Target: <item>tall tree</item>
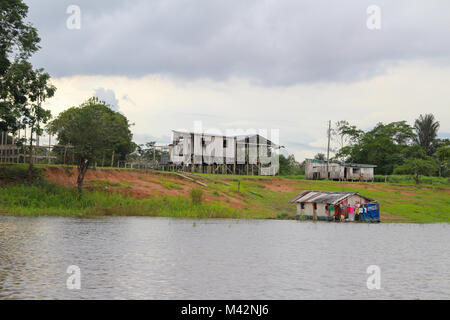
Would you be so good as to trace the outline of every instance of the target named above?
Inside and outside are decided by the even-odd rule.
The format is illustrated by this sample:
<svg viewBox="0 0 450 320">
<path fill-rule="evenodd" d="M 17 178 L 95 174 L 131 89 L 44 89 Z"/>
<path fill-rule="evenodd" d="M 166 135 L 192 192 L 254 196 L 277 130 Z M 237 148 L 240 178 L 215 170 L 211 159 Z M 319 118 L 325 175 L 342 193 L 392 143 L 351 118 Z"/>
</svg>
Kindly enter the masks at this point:
<svg viewBox="0 0 450 320">
<path fill-rule="evenodd" d="M 326 159 L 326 157 L 324 153 L 317 153 L 314 157 L 315 160 L 320 160 L 325 161 Z"/>
<path fill-rule="evenodd" d="M 348 121 L 344 120 L 339 120 L 341 121 L 336 122 L 334 127 L 331 131 L 332 140 L 335 147 L 333 148 L 335 152 L 338 152 L 349 146 L 351 146 L 357 143 L 364 133 L 362 130 L 357 129 L 357 127 L 353 125 L 350 125 Z M 342 153 L 335 157 L 341 160 L 346 160 Z"/>
<path fill-rule="evenodd" d="M 435 154 L 436 159 L 439 166 L 439 175 L 444 177 L 448 176 L 448 174 L 450 166 L 450 141 L 449 139 L 445 139 L 440 141 L 439 145 Z"/>
<path fill-rule="evenodd" d="M 49 130 L 56 135 L 59 143 L 73 146 L 75 151 L 75 157 L 78 164 L 78 171 L 77 184 L 79 196 L 81 200 L 84 178 L 89 167 L 102 159 L 105 153 L 112 151 L 121 158 L 125 158 L 127 154 L 131 153 L 134 149 L 135 145 L 132 141 L 132 134 L 130 130 L 130 125 L 126 117 L 118 112 L 113 111 L 108 105 L 94 97 L 90 99 L 78 107 L 73 107 L 66 110 L 59 114 L 57 118 L 52 121 L 49 126 Z"/>
<path fill-rule="evenodd" d="M 433 114 L 426 114 L 424 115 L 420 115 L 418 119 L 415 120 L 414 126 L 417 136 L 415 140 L 417 144 L 423 147 L 427 155 L 431 156 L 435 151 L 435 142 L 440 125 L 438 121 L 436 121 Z"/>
<path fill-rule="evenodd" d="M 1 0 L 0 5 L 0 77 L 4 75 L 10 66 L 12 61 L 18 60 L 19 61 L 28 59 L 31 55 L 39 49 L 38 44 L 40 41 L 37 31 L 33 26 L 25 22 L 26 17 L 28 13 L 28 6 L 21 0 Z"/>
<path fill-rule="evenodd" d="M 18 120 L 20 116 L 21 109 L 26 102 L 20 84 L 22 80 L 18 76 L 19 74 L 25 76 L 31 70 L 26 70 L 14 76 L 15 70 L 24 68 L 23 62 L 39 49 L 38 44 L 40 40 L 36 29 L 29 24 L 25 22 L 28 11 L 28 6 L 20 0 L 2 0 L 0 3 L 0 130 L 5 131 L 15 131 L 20 126 Z M 10 91 L 12 87 L 18 90 Z M 14 80 L 11 84 L 10 80 Z"/>
<path fill-rule="evenodd" d="M 52 97 L 57 89 L 50 83 L 50 78 L 49 74 L 44 72 L 43 69 L 33 70 L 32 65 L 26 61 L 12 64 L 4 76 L 0 80 L 1 87 L 0 92 L 0 107 L 5 110 L 8 110 L 6 119 L 9 125 L 4 130 L 9 129 L 12 133 L 19 129 L 30 128 L 29 150 L 30 154 L 29 161 L 31 173 L 33 162 L 33 134 L 39 135 L 42 134 L 42 125 L 47 123 L 51 116 L 50 111 L 43 108 L 42 103 L 47 99 Z"/>
<path fill-rule="evenodd" d="M 336 156 L 350 162 L 373 164 L 377 165 L 376 172 L 380 174 L 391 174 L 396 166 L 401 165 L 404 161 L 404 152 L 409 149 L 415 136 L 413 128 L 404 121 L 400 121 L 387 124 L 379 123 L 371 130 L 365 133 L 358 133 L 357 139 L 355 139 L 356 143 L 346 146 L 339 151 Z"/>
</svg>

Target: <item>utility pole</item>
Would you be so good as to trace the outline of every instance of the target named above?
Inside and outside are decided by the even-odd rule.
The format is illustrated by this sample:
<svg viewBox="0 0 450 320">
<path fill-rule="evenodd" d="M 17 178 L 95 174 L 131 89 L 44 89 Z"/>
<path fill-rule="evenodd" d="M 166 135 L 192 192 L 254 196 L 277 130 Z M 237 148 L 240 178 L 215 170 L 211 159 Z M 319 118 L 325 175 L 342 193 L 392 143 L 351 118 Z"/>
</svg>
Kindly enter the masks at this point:
<svg viewBox="0 0 450 320">
<path fill-rule="evenodd" d="M 330 146 L 331 130 L 331 120 L 329 120 L 328 133 L 328 137 L 327 154 L 327 178 L 328 180 L 330 176 L 329 171 L 329 156 Z"/>
</svg>

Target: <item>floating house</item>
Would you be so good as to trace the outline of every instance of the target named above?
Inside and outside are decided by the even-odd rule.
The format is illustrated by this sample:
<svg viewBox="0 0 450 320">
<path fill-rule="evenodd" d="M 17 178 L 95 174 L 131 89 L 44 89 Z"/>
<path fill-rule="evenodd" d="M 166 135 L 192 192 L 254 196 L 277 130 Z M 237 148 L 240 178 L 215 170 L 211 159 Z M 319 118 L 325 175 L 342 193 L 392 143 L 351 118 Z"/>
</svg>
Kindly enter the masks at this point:
<svg viewBox="0 0 450 320">
<path fill-rule="evenodd" d="M 306 179 L 313 180 L 322 180 L 327 179 L 331 180 L 352 181 L 374 181 L 374 169 L 377 165 L 363 164 L 342 163 L 336 162 L 331 162 L 327 165 L 327 161 L 312 159 L 306 159 L 305 166 L 305 171 Z M 328 165 L 328 175 L 327 172 L 327 167 Z"/>
<path fill-rule="evenodd" d="M 279 172 L 278 157 L 272 157 L 275 153 L 276 145 L 266 138 L 258 134 L 228 136 L 211 134 L 179 131 L 173 131 L 173 141 L 169 146 L 169 161 L 170 165 L 180 167 L 184 170 L 202 173 L 210 173 L 260 175 L 275 175 Z"/>
<path fill-rule="evenodd" d="M 331 221 L 336 220 L 340 220 L 342 216 L 343 216 L 353 222 L 356 208 L 361 209 L 361 220 L 379 220 L 379 207 L 378 203 L 356 192 L 329 192 L 306 190 L 300 193 L 288 202 L 297 204 L 297 218 L 301 217 L 314 220 L 327 220 Z"/>
</svg>

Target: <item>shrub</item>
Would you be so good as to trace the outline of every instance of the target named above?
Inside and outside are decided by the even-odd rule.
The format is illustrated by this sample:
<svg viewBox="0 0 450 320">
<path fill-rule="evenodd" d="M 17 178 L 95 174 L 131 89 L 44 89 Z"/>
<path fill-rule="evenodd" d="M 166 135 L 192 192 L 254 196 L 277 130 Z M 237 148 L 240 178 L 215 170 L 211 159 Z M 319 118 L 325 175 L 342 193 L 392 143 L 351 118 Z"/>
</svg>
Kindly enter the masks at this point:
<svg viewBox="0 0 450 320">
<path fill-rule="evenodd" d="M 203 190 L 198 188 L 193 188 L 195 189 L 192 189 L 190 194 L 191 198 L 191 200 L 194 205 L 201 204 L 203 199 Z"/>
</svg>

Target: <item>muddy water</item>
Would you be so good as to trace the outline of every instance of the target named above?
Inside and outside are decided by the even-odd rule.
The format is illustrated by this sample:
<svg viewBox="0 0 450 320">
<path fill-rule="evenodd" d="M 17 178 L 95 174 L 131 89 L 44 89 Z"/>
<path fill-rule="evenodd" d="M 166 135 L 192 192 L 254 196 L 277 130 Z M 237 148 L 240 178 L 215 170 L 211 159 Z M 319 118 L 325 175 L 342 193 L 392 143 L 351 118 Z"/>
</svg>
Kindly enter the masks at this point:
<svg viewBox="0 0 450 320">
<path fill-rule="evenodd" d="M 119 218 L 85 219 L 0 217 L 0 299 L 183 299 L 340 299 L 401 299 L 450 298 L 450 224 L 421 225 L 407 224 L 347 224 L 256 220 L 189 220 L 150 218 Z M 79 290 L 69 290 L 66 282 L 70 275 L 66 272 L 69 265 L 79 266 L 81 273 Z M 380 271 L 380 289 L 368 290 L 367 285 L 367 267 L 377 265 Z"/>
</svg>

